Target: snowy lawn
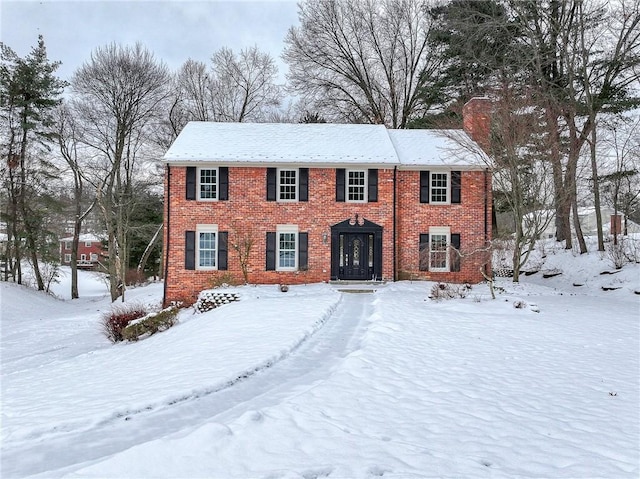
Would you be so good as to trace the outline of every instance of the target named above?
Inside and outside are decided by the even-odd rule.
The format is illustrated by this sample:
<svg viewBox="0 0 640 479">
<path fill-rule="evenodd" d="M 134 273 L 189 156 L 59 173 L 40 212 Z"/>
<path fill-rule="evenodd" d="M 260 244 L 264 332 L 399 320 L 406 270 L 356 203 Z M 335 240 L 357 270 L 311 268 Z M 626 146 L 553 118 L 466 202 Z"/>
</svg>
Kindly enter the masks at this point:
<svg viewBox="0 0 640 479">
<path fill-rule="evenodd" d="M 241 301 L 198 316 L 183 311 L 178 326 L 138 343 L 111 345 L 99 334 L 98 317 L 108 306 L 107 299 L 90 295 L 78 301 L 58 301 L 14 285 L 0 284 L 2 296 L 2 478 L 27 476 L 83 478 L 128 477 L 234 478 L 497 477 L 638 477 L 640 470 L 640 295 L 640 267 L 631 264 L 613 275 L 599 275 L 608 265 L 596 256 L 576 258 L 568 253 L 548 257 L 549 267 L 563 269 L 563 275 L 547 279 L 536 273 L 517 285 L 503 279 L 497 300 L 490 300 L 487 285 L 476 285 L 465 299 L 429 301 L 430 283 L 391 283 L 374 293 L 343 296 L 328 285 L 297 286 L 282 294 L 273 286 L 240 287 Z M 312 371 L 285 385 L 282 378 L 295 373 L 286 366 L 315 348 L 341 340 L 346 344 L 308 367 Z M 130 299 L 149 303 L 160 301 L 161 284 L 127 291 Z M 237 389 L 254 396 L 216 410 L 219 397 Z M 122 438 L 127 434 L 144 438 L 132 444 Z M 604 292 L 601 287 L 614 284 L 620 289 Z M 92 452 L 83 450 L 83 444 L 96 444 Z M 513 308 L 518 300 L 526 307 Z"/>
</svg>

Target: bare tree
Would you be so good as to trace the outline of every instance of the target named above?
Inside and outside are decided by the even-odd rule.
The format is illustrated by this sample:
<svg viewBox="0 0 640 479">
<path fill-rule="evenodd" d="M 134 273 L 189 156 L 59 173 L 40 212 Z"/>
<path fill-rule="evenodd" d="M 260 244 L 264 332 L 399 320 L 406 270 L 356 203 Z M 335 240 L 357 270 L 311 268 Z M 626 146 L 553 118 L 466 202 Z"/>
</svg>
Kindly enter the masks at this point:
<svg viewBox="0 0 640 479">
<path fill-rule="evenodd" d="M 94 165 L 94 169 L 103 173 L 106 182 L 96 182 L 98 207 L 103 214 L 108 242 L 110 294 L 113 301 L 122 295 L 124 301 L 125 275 L 128 264 L 127 230 L 129 222 L 129 215 L 136 197 L 139 179 L 144 177 L 143 159 L 159 117 L 159 109 L 168 95 L 169 74 L 165 65 L 156 61 L 153 55 L 140 44 L 130 47 L 112 44 L 95 49 L 88 62 L 84 63 L 73 75 L 72 88 L 77 98 L 76 106 L 81 115 L 84 126 L 83 141 L 100 153 L 99 163 Z"/>
<path fill-rule="evenodd" d="M 220 121 L 231 121 L 238 122 L 263 120 L 270 110 L 280 105 L 282 97 L 281 88 L 274 83 L 278 72 L 274 61 L 268 54 L 260 52 L 258 48 L 254 46 L 243 50 L 237 56 L 231 49 L 223 48 L 213 54 L 212 60 L 214 83 L 213 100 L 215 104 L 215 118 Z"/>
<path fill-rule="evenodd" d="M 430 108 L 429 96 L 424 93 L 435 81 L 442 60 L 431 51 L 428 40 L 432 19 L 423 0 L 315 0 L 301 2 L 299 6 L 300 27 L 291 27 L 286 38 L 286 47 L 283 56 L 290 69 L 288 79 L 294 91 L 302 96 L 307 103 L 324 116 L 342 121 L 382 123 L 392 128 L 404 128 L 410 119 L 422 117 Z"/>
<path fill-rule="evenodd" d="M 73 213 L 73 232 L 71 248 L 71 299 L 79 299 L 77 265 L 79 240 L 85 218 L 90 214 L 96 203 L 95 196 L 86 206 L 85 197 L 86 192 L 84 176 L 88 163 L 86 159 L 86 150 L 83 155 L 83 146 L 80 141 L 80 128 L 69 104 L 63 104 L 56 110 L 56 127 L 54 135 L 58 143 L 58 149 L 69 170 L 73 185 L 73 197 L 72 201 Z"/>
</svg>

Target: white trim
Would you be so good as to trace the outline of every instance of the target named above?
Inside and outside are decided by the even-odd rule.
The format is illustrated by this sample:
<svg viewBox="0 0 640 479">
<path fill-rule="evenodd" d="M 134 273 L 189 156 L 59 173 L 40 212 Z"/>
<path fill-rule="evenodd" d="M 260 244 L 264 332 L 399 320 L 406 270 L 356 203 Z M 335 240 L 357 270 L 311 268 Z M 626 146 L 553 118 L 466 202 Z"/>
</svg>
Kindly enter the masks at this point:
<svg viewBox="0 0 640 479">
<path fill-rule="evenodd" d="M 198 167 L 196 171 L 196 198 L 198 201 L 209 202 L 214 202 L 219 200 L 219 181 L 220 183 L 219 168 L 217 167 L 206 166 L 208 167 Z M 214 190 L 215 198 L 201 198 L 201 171 L 208 170 L 215 171 L 215 183 L 211 183 L 214 185 Z"/>
<path fill-rule="evenodd" d="M 300 182 L 299 169 L 297 168 L 277 168 L 276 173 L 276 180 L 277 178 L 276 186 L 276 201 L 286 203 L 297 202 L 298 200 L 299 180 Z M 285 199 L 281 198 L 281 178 L 280 174 L 285 171 L 292 171 L 295 173 L 294 190 L 294 198 L 290 199 Z"/>
<path fill-rule="evenodd" d="M 368 184 L 369 180 L 368 177 L 369 172 L 368 169 L 358 169 L 350 168 L 345 170 L 345 202 L 352 203 L 368 203 Z M 364 173 L 363 198 L 362 200 L 353 200 L 349 199 L 349 173 Z"/>
<path fill-rule="evenodd" d="M 69 253 L 65 253 L 64 256 L 64 262 L 66 263 L 70 263 L 71 261 L 71 254 Z"/>
<path fill-rule="evenodd" d="M 447 205 L 451 203 L 451 170 L 447 170 L 445 171 L 437 169 L 429 172 L 429 203 L 436 205 Z M 446 201 L 438 201 L 434 200 L 434 190 L 433 181 L 434 175 L 446 175 L 446 185 L 445 189 Z M 441 187 L 438 187 L 438 191 L 442 189 Z"/>
<path fill-rule="evenodd" d="M 287 224 L 276 226 L 276 271 L 298 271 L 299 240 L 299 230 L 297 225 Z M 293 234 L 294 244 L 294 266 L 290 266 L 284 267 L 280 266 L 280 234 Z"/>
<path fill-rule="evenodd" d="M 448 247 L 450 244 L 451 238 L 450 227 L 429 227 L 429 271 L 436 272 L 450 272 L 450 263 Z M 446 243 L 445 248 L 443 252 L 446 266 L 444 267 L 437 267 L 433 266 L 432 261 L 432 253 L 434 253 L 432 250 L 433 241 L 435 236 L 445 236 Z"/>
<path fill-rule="evenodd" d="M 218 229 L 218 225 L 208 224 L 196 224 L 195 253 L 195 269 L 209 271 L 218 269 L 218 242 L 219 238 Z M 214 266 L 200 266 L 200 233 L 215 233 L 214 256 L 213 258 Z"/>
</svg>

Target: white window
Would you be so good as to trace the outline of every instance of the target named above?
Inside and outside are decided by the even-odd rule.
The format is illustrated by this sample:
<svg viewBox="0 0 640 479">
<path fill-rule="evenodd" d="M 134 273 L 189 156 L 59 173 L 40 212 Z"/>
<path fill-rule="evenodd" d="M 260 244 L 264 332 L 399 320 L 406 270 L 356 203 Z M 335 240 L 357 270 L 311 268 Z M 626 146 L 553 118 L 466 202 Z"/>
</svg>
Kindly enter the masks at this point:
<svg viewBox="0 0 640 479">
<path fill-rule="evenodd" d="M 66 250 L 70 250 L 71 248 L 71 242 L 67 241 L 65 241 L 64 244 L 64 249 Z"/>
<path fill-rule="evenodd" d="M 217 191 L 218 183 L 218 168 L 198 168 L 198 199 L 213 201 L 218 199 Z"/>
<path fill-rule="evenodd" d="M 448 246 L 450 243 L 450 228 L 446 227 L 434 227 L 429 229 L 429 270 L 436 272 L 448 272 L 450 267 L 449 262 Z"/>
<path fill-rule="evenodd" d="M 436 204 L 444 204 L 450 202 L 449 194 L 450 176 L 450 172 L 431 172 L 430 177 L 430 202 Z"/>
<path fill-rule="evenodd" d="M 346 170 L 346 198 L 348 202 L 365 202 L 366 198 L 367 174 L 367 170 Z"/>
<path fill-rule="evenodd" d="M 92 242 L 90 241 L 86 241 L 85 243 L 85 247 L 90 247 L 92 246 Z"/>
<path fill-rule="evenodd" d="M 277 265 L 276 270 L 281 271 L 293 271 L 297 270 L 298 246 L 298 227 L 295 225 L 278 225 L 276 230 L 277 252 Z"/>
<path fill-rule="evenodd" d="M 197 225 L 196 232 L 196 269 L 203 270 L 210 270 L 217 269 L 217 248 L 218 230 L 217 225 Z"/>
<path fill-rule="evenodd" d="M 297 186 L 298 170 L 294 169 L 278 169 L 278 201 L 297 201 Z"/>
<path fill-rule="evenodd" d="M 85 260 L 86 262 L 86 254 L 81 254 L 80 260 L 84 262 Z"/>
<path fill-rule="evenodd" d="M 71 254 L 65 254 L 64 257 L 64 262 L 66 263 L 70 263 L 71 261 Z"/>
</svg>

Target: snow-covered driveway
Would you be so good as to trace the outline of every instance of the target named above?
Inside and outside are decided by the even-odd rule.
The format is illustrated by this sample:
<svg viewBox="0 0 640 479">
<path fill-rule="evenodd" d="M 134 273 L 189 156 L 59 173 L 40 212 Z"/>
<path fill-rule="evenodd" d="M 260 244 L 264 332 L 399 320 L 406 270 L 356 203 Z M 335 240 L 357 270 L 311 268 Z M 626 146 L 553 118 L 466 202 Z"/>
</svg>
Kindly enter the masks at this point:
<svg viewBox="0 0 640 479">
<path fill-rule="evenodd" d="M 81 421 L 70 421 L 68 417 L 61 425 L 52 423 L 48 428 L 39 428 L 13 445 L 10 439 L 4 446 L 2 466 L 3 477 L 17 477 L 63 468 L 70 465 L 112 455 L 140 443 L 152 440 L 159 436 L 194 427 L 211 420 L 228 421 L 236 419 L 248 410 L 276 405 L 288 397 L 300 394 L 326 378 L 345 356 L 357 349 L 362 332 L 372 311 L 373 294 L 344 294 L 335 305 L 335 310 L 311 331 L 300 328 L 301 342 L 294 344 L 275 359 L 259 366 L 258 372 L 250 368 L 239 373 L 237 378 L 212 385 L 209 389 L 191 392 L 187 390 L 183 398 L 169 399 L 164 403 L 150 401 L 148 405 L 114 413 L 87 425 L 82 423 L 82 416 L 87 414 L 82 409 L 84 398 L 79 398 L 74 406 L 72 397 L 63 407 L 77 409 Z M 313 300 L 314 308 L 323 306 L 323 295 Z M 52 370 L 46 375 L 55 375 L 58 371 Z M 276 341 L 271 347 L 279 347 Z M 95 418 L 87 417 L 88 422 Z M 238 309 L 239 304 L 231 307 Z"/>
</svg>

